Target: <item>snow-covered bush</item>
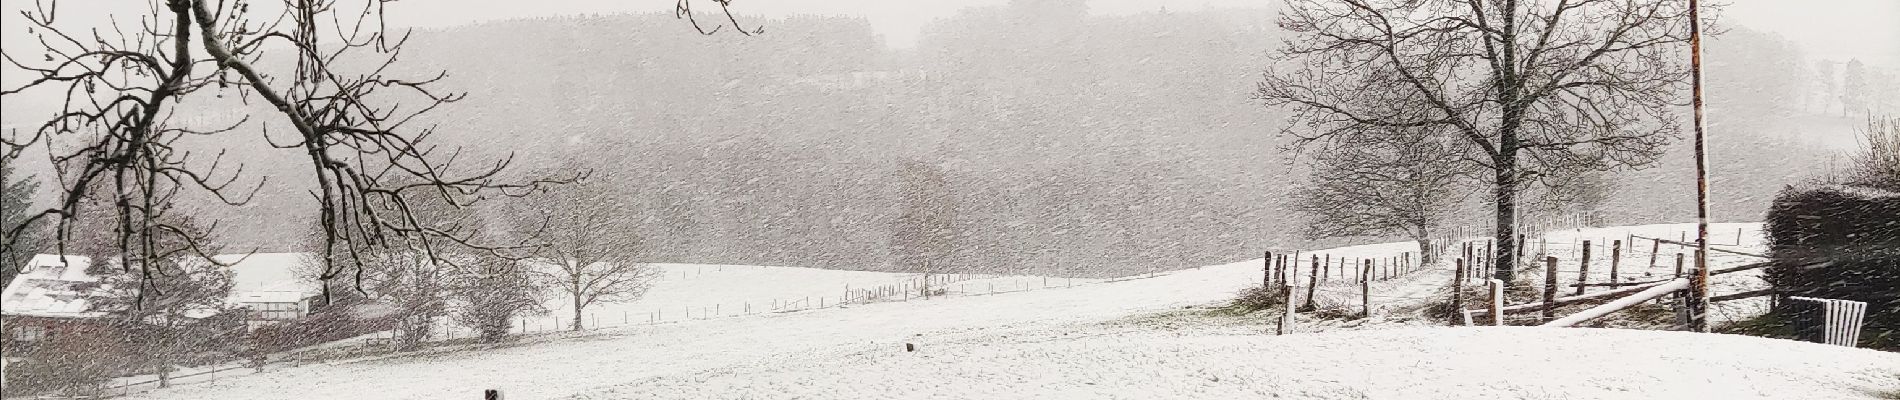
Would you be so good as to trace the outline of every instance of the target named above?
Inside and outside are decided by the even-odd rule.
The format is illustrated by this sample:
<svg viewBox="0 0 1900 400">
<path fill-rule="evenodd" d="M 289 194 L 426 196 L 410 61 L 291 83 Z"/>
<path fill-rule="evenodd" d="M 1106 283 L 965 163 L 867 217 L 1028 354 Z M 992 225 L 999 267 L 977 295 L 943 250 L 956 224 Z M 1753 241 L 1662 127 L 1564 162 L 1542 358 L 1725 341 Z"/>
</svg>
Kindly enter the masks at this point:
<svg viewBox="0 0 1900 400">
<path fill-rule="evenodd" d="M 0 395 L 10 398 L 36 395 L 92 396 L 103 390 L 111 377 L 118 376 L 126 370 L 132 352 L 124 338 L 103 327 L 81 327 L 61 331 L 49 337 L 45 342 L 33 347 L 22 361 L 9 363 Z"/>
<path fill-rule="evenodd" d="M 1286 293 L 1282 288 L 1277 286 L 1273 287 L 1254 286 L 1243 289 L 1238 293 L 1231 306 L 1245 312 L 1259 311 L 1276 307 L 1280 307 L 1284 304 Z"/>
<path fill-rule="evenodd" d="M 1794 296 L 1861 301 L 1868 303 L 1862 340 L 1864 346 L 1893 348 L 1900 347 L 1900 297 L 1900 258 L 1900 193 L 1856 186 L 1829 185 L 1809 188 L 1787 188 L 1778 196 L 1766 219 L 1774 265 L 1766 269 L 1763 277 L 1783 296 L 1772 311 L 1780 321 L 1787 322 L 1797 335 L 1811 339 L 1819 337 L 1822 324 L 1820 311 L 1814 303 L 1788 300 L 1785 296 Z"/>
</svg>

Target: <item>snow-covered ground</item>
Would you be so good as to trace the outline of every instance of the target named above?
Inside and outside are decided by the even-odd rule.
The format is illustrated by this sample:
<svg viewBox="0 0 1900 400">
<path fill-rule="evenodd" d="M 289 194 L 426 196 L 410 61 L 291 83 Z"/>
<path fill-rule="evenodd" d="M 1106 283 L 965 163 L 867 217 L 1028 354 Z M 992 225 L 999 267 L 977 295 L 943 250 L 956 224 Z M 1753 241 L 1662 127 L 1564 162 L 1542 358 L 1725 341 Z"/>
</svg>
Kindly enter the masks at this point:
<svg viewBox="0 0 1900 400">
<path fill-rule="evenodd" d="M 1021 338 L 996 338 L 927 345 L 910 354 L 894 346 L 863 346 L 853 353 L 820 357 L 789 357 L 688 375 L 671 375 L 589 392 L 578 399 L 676 398 L 823 399 L 864 398 L 929 399 L 1243 399 L 1266 398 L 1331 399 L 1855 399 L 1900 390 L 1900 354 L 1741 336 L 1658 331 L 1513 327 L 1438 327 L 1277 336 L 1180 336 L 1151 332 Z"/>
<path fill-rule="evenodd" d="M 478 396 L 483 389 L 501 389 L 510 400 L 568 398 L 1043 398 L 1058 395 L 1081 398 L 1191 398 L 1264 397 L 1269 393 L 1310 398 L 1862 398 L 1900 389 L 1900 355 L 1775 340 L 1685 333 L 1522 328 L 1419 328 L 1358 332 L 1311 332 L 1276 337 L 1229 331 L 1155 329 L 1119 320 L 1230 300 L 1238 290 L 1261 284 L 1260 259 L 1160 274 L 1154 277 L 985 295 L 862 304 L 802 311 L 619 326 L 578 334 L 532 335 L 508 345 L 293 365 L 273 365 L 271 371 L 133 395 L 145 399 L 434 399 Z M 1413 307 L 1450 280 L 1449 270 L 1427 269 L 1374 285 L 1375 321 L 1388 309 Z M 769 298 L 810 292 L 842 293 L 842 288 L 788 288 L 797 276 L 780 276 L 746 284 L 729 283 L 742 278 L 706 279 L 705 287 L 731 288 L 718 298 Z M 1416 248 L 1403 242 L 1314 251 L 1334 257 L 1390 257 Z M 655 304 L 694 301 L 689 289 L 670 296 L 665 281 L 654 291 Z M 918 353 L 902 352 L 904 342 L 921 345 Z M 1635 229 L 1662 232 L 1680 225 Z M 680 289 L 695 277 L 683 274 Z M 1347 286 L 1327 283 L 1328 291 Z"/>
<path fill-rule="evenodd" d="M 616 326 L 726 317 L 782 311 L 834 307 L 849 294 L 854 303 L 863 302 L 862 290 L 893 289 L 894 294 L 875 301 L 904 301 L 915 297 L 915 289 L 921 285 L 922 274 L 832 270 L 789 267 L 724 265 L 656 264 L 651 266 L 659 271 L 653 288 L 635 302 L 598 303 L 584 310 L 583 319 L 587 326 Z M 995 292 L 1010 292 L 1095 283 L 1096 279 L 954 274 L 937 277 L 952 295 L 980 295 Z M 526 318 L 528 331 L 545 331 L 551 328 L 567 327 L 573 316 L 571 298 L 558 294 L 547 300 L 548 316 Z"/>
</svg>

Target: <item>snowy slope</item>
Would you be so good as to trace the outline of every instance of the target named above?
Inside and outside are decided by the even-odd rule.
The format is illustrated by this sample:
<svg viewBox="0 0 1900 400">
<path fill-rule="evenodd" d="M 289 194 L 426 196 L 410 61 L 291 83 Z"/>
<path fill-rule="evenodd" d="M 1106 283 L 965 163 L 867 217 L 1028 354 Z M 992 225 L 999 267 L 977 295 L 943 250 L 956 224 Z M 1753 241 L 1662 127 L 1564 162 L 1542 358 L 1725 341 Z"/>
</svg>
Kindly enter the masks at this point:
<svg viewBox="0 0 1900 400">
<path fill-rule="evenodd" d="M 1278 397 L 1317 399 L 1854 399 L 1900 390 L 1900 354 L 1751 337 L 1656 331 L 1514 327 L 1448 328 L 1443 327 L 1278 336 L 1177 336 L 1148 332 L 1022 340 L 986 340 L 929 345 L 909 354 L 894 346 L 872 347 L 845 356 L 790 358 L 685 376 L 668 376 L 585 394 L 578 399 L 689 398 L 793 399 L 797 398 L 968 399 L 1225 399 Z"/>
<path fill-rule="evenodd" d="M 1261 389 L 1354 386 L 1371 398 L 1434 398 L 1420 383 L 1446 381 L 1440 389 L 1515 394 L 1517 398 L 1696 398 L 1706 390 L 1757 390 L 1776 394 L 1799 381 L 1865 382 L 1868 367 L 1896 375 L 1900 362 L 1894 355 L 1781 341 L 1673 333 L 1564 330 L 1448 328 L 1416 331 L 1320 333 L 1272 337 L 1112 328 L 1102 323 L 1132 315 L 1226 301 L 1239 289 L 1261 284 L 1260 259 L 1162 274 L 1156 277 L 987 295 L 870 304 L 649 325 L 636 324 L 575 335 L 533 335 L 519 343 L 475 351 L 420 354 L 274 368 L 270 372 L 134 395 L 151 399 L 227 399 L 282 398 L 293 392 L 298 399 L 427 399 L 477 395 L 483 389 L 502 389 L 511 400 L 561 398 L 742 398 L 770 386 L 811 386 L 785 392 L 807 394 L 806 398 L 931 398 L 929 393 L 907 391 L 901 380 L 917 380 L 920 386 L 964 385 L 973 387 L 940 398 L 1003 397 L 1032 398 L 1039 394 L 1139 394 L 1180 393 L 1176 398 L 1239 396 Z M 1725 356 L 1729 366 L 1754 366 L 1760 359 L 1727 350 L 1738 347 L 1812 370 L 1748 379 L 1766 387 L 1736 386 L 1679 367 Z M 1560 368 L 1601 371 L 1628 365 L 1640 366 L 1623 381 L 1608 377 L 1557 382 L 1556 376 L 1490 385 L 1477 380 L 1507 371 L 1525 371 L 1611 348 L 1621 356 L 1577 359 Z M 1449 271 L 1428 270 L 1376 285 L 1374 293 L 1393 297 L 1375 302 L 1400 304 L 1449 281 Z M 756 293 L 786 289 L 789 276 L 742 286 L 725 279 L 713 286 L 734 288 L 721 298 L 762 298 L 799 293 Z M 1414 248 L 1403 242 L 1318 251 L 1336 257 L 1388 257 Z M 1202 384 L 1191 380 L 1220 364 L 1250 367 L 1220 369 L 1244 384 Z M 891 356 L 906 342 L 922 343 L 927 360 L 874 361 Z M 1711 383 L 1656 389 L 1655 375 L 1704 379 Z M 687 294 L 663 295 L 660 286 L 652 299 L 687 303 L 699 298 Z M 1293 378 L 1302 365 L 1317 369 L 1313 378 Z M 1900 378 L 1872 389 L 1900 390 Z M 1708 349 L 1697 343 L 1742 343 L 1747 343 Z M 1573 338 L 1603 334 L 1607 343 Z M 1117 390 L 1080 388 L 1090 382 Z M 1002 388 L 1025 388 L 1012 395 Z"/>
<path fill-rule="evenodd" d="M 833 270 L 791 267 L 678 264 L 656 264 L 651 267 L 661 270 L 653 286 L 642 298 L 629 302 L 601 302 L 587 308 L 582 315 L 588 326 L 613 326 L 722 317 L 787 310 L 836 306 L 849 290 L 887 286 L 901 288 L 904 283 L 916 284 L 922 274 Z M 959 281 L 948 285 L 953 294 L 985 294 L 994 286 L 999 291 L 1018 291 L 1096 282 L 1095 278 L 1048 280 L 1039 277 L 971 275 L 959 275 L 947 277 Z M 551 315 L 537 318 L 527 318 L 530 331 L 543 331 L 555 325 L 565 327 L 572 319 L 572 298 L 556 294 L 545 304 Z M 905 295 L 888 299 L 901 301 Z"/>
</svg>

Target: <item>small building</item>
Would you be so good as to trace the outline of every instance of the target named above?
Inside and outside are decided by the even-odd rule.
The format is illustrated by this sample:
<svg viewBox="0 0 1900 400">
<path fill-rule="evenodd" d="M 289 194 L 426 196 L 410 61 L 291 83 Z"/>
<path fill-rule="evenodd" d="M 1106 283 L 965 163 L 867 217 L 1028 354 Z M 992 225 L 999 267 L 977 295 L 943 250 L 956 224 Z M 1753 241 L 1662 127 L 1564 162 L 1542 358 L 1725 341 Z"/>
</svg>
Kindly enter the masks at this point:
<svg viewBox="0 0 1900 400">
<path fill-rule="evenodd" d="M 9 352 L 81 325 L 91 324 L 105 313 L 91 310 L 90 300 L 103 294 L 81 290 L 85 285 L 98 282 L 99 278 L 86 273 L 91 260 L 85 257 L 41 254 L 34 257 L 21 269 L 21 273 L 0 292 L 0 324 Z M 318 296 L 314 283 L 300 277 L 298 273 L 306 255 L 301 253 L 220 254 L 212 258 L 229 265 L 231 271 L 232 288 L 225 307 L 247 309 L 246 325 L 249 329 L 296 319 L 310 313 L 313 299 Z"/>
<path fill-rule="evenodd" d="M 231 307 L 247 309 L 246 322 L 248 328 L 254 329 L 260 326 L 293 320 L 309 314 L 313 309 L 313 302 L 321 297 L 315 282 L 301 273 L 308 260 L 309 253 L 255 253 L 250 254 L 233 254 L 213 256 L 221 263 L 229 264 L 232 271 L 233 288 L 228 303 Z"/>
<path fill-rule="evenodd" d="M 9 353 L 21 351 L 58 333 L 91 323 L 105 313 L 90 310 L 90 300 L 95 294 L 82 290 L 85 285 L 96 282 L 98 278 L 85 273 L 91 261 L 88 257 L 40 254 L 31 258 L 26 265 L 20 266 L 20 273 L 0 291 L 0 325 L 5 333 L 0 338 Z"/>
</svg>

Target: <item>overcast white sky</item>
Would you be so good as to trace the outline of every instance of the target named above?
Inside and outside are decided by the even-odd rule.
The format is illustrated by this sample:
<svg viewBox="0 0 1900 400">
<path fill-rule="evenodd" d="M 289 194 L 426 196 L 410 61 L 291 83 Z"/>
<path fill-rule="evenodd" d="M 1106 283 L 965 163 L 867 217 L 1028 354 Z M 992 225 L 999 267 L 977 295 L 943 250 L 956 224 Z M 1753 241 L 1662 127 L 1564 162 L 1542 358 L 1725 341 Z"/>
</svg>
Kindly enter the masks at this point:
<svg viewBox="0 0 1900 400">
<path fill-rule="evenodd" d="M 1856 57 L 1883 66 L 1900 66 L 1900 0 L 1728 0 L 1727 21 L 1779 33 L 1801 44 L 1813 58 L 1843 60 Z M 450 26 L 486 20 L 539 16 L 596 13 L 670 12 L 675 0 L 400 0 L 389 5 L 392 23 L 429 27 Z M 861 15 L 869 20 L 893 48 L 914 46 L 921 27 L 934 19 L 946 17 L 965 7 L 1007 4 L 1009 0 L 737 0 L 733 3 L 738 12 L 776 17 L 797 14 Z M 1122 14 L 1155 11 L 1164 7 L 1178 11 L 1217 7 L 1270 7 L 1280 0 L 1089 0 L 1090 12 L 1098 14 Z M 145 1 L 115 0 L 63 0 L 62 18 L 85 17 L 75 5 L 83 5 L 89 8 L 135 6 Z M 13 10 L 31 6 L 37 0 L 0 0 L 5 3 L 3 19 L 19 18 Z M 8 20 L 6 47 L 13 48 L 25 38 L 14 33 L 20 24 Z M 711 7 L 711 0 L 699 0 L 703 7 Z"/>
<path fill-rule="evenodd" d="M 1730 0 L 1727 13 L 1729 21 L 1781 34 L 1804 45 L 1813 57 L 1843 60 L 1857 57 L 1884 65 L 1900 65 L 1900 0 Z M 933 19 L 950 16 L 963 7 L 1007 4 L 1009 0 L 738 0 L 733 6 L 741 12 L 777 16 L 796 14 L 842 14 L 866 16 L 894 48 L 914 46 L 920 28 Z M 544 0 L 523 2 L 518 0 L 404 0 L 395 4 L 400 19 L 425 26 L 454 25 L 477 20 L 561 14 L 670 11 L 674 0 Z M 1091 14 L 1120 14 L 1154 11 L 1164 7 L 1180 11 L 1214 7 L 1270 7 L 1279 0 L 1089 0 Z"/>
<path fill-rule="evenodd" d="M 1727 22 L 1773 31 L 1808 48 L 1810 58 L 1843 60 L 1856 58 L 1887 66 L 1900 66 L 1900 0 L 1727 0 Z M 418 27 L 447 27 L 497 19 L 583 13 L 639 13 L 643 11 L 672 11 L 674 0 L 464 0 L 403 0 L 390 3 L 391 22 Z M 818 13 L 822 15 L 864 15 L 892 47 L 909 47 L 918 41 L 918 30 L 931 20 L 952 15 L 962 8 L 1008 4 L 1010 0 L 737 0 L 732 6 L 742 12 L 775 17 L 797 13 Z M 1090 13 L 1139 13 L 1164 8 L 1180 10 L 1211 8 L 1268 8 L 1280 0 L 1089 0 Z M 144 0 L 62 0 L 61 18 L 82 17 L 74 6 L 89 8 L 120 8 L 144 4 Z M 4 5 L 9 48 L 21 43 L 14 9 L 29 8 L 37 0 L 0 0 Z M 699 0 L 702 8 L 711 8 L 712 0 Z"/>
</svg>

